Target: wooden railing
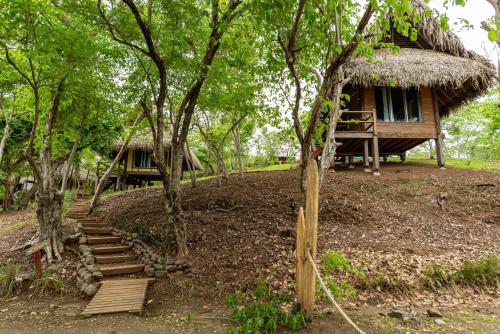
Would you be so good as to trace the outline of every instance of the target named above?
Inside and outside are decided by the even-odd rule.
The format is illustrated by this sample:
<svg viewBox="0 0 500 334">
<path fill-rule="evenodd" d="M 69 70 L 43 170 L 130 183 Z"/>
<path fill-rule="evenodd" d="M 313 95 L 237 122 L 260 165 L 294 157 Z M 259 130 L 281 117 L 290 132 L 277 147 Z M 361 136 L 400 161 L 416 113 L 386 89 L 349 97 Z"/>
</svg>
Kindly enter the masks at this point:
<svg viewBox="0 0 500 334">
<path fill-rule="evenodd" d="M 341 119 L 337 121 L 337 125 L 336 132 L 352 133 L 361 132 L 366 132 L 373 133 L 374 136 L 377 136 L 377 119 L 376 110 L 368 111 L 357 111 L 347 110 L 343 111 L 342 115 L 349 115 L 347 114 L 359 115 L 359 118 Z"/>
</svg>

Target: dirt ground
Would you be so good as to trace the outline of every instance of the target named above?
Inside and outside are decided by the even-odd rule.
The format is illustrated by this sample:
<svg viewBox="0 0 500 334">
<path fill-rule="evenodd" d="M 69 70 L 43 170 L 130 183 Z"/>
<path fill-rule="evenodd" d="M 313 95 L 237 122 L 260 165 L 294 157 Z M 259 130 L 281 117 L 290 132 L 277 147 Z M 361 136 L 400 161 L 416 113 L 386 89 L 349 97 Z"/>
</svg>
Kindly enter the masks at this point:
<svg viewBox="0 0 500 334">
<path fill-rule="evenodd" d="M 382 166 L 382 177 L 364 173 L 360 167 L 329 174 L 321 190 L 318 239 L 319 256 L 332 249 L 341 250 L 354 264 L 362 267 L 367 276 L 381 275 L 394 278 L 409 288 L 383 289 L 358 289 L 358 298 L 341 302 L 346 310 L 370 333 L 500 333 L 500 287 L 442 289 L 436 292 L 419 287 L 420 272 L 435 260 L 448 269 L 457 269 L 464 260 L 491 254 L 500 254 L 500 173 L 453 169 L 441 170 L 431 166 L 390 164 Z M 84 329 L 91 333 L 224 333 L 231 324 L 223 301 L 226 293 L 251 290 L 262 277 L 269 279 L 276 290 L 293 292 L 294 242 L 295 215 L 298 207 L 298 172 L 292 171 L 245 174 L 243 181 L 233 175 L 218 188 L 215 181 L 200 182 L 197 188 L 185 187 L 183 191 L 183 206 L 188 218 L 188 241 L 192 271 L 189 275 L 179 273 L 157 281 L 150 289 L 144 316 L 122 314 L 81 319 L 78 315 L 85 303 L 74 286 L 74 255 L 70 255 L 59 265 L 63 271 L 63 296 L 36 296 L 28 290 L 15 298 L 0 302 L 0 332 L 78 333 Z M 143 233 L 160 228 L 165 221 L 162 210 L 161 189 L 148 188 L 123 193 L 106 199 L 96 214 L 118 226 Z M 26 241 L 35 231 L 33 211 L 0 215 L 0 261 L 23 261 L 23 269 L 30 266 L 21 251 L 11 252 L 12 248 Z M 328 305 L 319 302 L 317 319 L 300 333 L 350 333 L 350 328 L 335 314 L 330 314 Z M 393 308 L 414 309 L 422 315 L 429 306 L 444 312 L 445 325 L 437 325 L 423 316 L 420 325 L 378 315 Z M 185 321 L 187 312 L 193 313 L 194 322 Z"/>
</svg>

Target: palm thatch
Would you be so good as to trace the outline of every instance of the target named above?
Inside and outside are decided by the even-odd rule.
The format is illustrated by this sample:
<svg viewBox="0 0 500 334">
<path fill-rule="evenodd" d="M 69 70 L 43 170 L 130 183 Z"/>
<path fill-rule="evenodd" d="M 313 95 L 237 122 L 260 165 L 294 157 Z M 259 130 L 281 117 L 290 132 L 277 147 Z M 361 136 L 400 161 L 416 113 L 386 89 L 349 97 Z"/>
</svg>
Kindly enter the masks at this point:
<svg viewBox="0 0 500 334">
<path fill-rule="evenodd" d="M 132 150 L 141 150 L 145 151 L 152 152 L 154 147 L 153 141 L 153 137 L 150 131 L 145 130 L 140 132 L 136 133 L 130 141 L 127 147 Z M 184 150 L 184 154 L 185 158 L 190 156 L 193 162 L 194 168 L 199 170 L 203 170 L 203 167 L 200 161 L 192 151 L 186 147 Z M 168 131 L 164 131 L 163 140 L 164 146 L 167 151 L 170 149 L 172 138 Z M 113 146 L 113 152 L 118 152 L 124 143 L 124 139 L 118 139 Z"/>
<path fill-rule="evenodd" d="M 376 50 L 374 59 L 370 60 L 361 57 L 354 59 L 345 66 L 346 73 L 350 77 L 350 84 L 357 86 L 393 86 L 405 88 L 412 87 L 430 87 L 435 88 L 440 109 L 442 116 L 484 93 L 492 83 L 496 73 L 494 65 L 485 58 L 478 54 L 465 48 L 457 35 L 450 31 L 442 31 L 430 9 L 421 0 L 410 0 L 420 17 L 420 21 L 414 26 L 418 31 L 418 41 L 412 42 L 407 38 L 399 36 L 400 41 L 406 39 L 402 48 L 396 53 L 383 49 Z M 410 48 L 409 43 L 419 48 Z"/>
</svg>

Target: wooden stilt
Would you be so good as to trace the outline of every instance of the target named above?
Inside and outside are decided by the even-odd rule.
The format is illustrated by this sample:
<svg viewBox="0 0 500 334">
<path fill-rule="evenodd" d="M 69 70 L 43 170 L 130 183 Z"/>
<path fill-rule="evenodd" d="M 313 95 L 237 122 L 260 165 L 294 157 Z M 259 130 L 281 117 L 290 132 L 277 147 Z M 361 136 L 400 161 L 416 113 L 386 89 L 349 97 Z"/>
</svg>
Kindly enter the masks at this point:
<svg viewBox="0 0 500 334">
<path fill-rule="evenodd" d="M 439 106 L 435 91 L 433 91 L 434 109 L 435 118 L 436 124 L 436 130 L 437 136 L 435 140 L 436 153 L 437 161 L 439 167 L 445 167 L 444 143 L 443 137 L 440 120 Z"/>
<path fill-rule="evenodd" d="M 386 163 L 387 163 L 387 155 L 383 155 L 383 162 Z"/>
<path fill-rule="evenodd" d="M 370 169 L 369 160 L 369 141 L 370 140 L 366 139 L 364 141 L 364 148 L 363 163 L 364 171 L 366 172 L 370 172 L 369 167 Z"/>
<path fill-rule="evenodd" d="M 352 158 L 355 158 L 351 155 L 349 155 L 348 158 L 349 164 L 349 168 L 354 168 L 354 159 Z"/>
<path fill-rule="evenodd" d="M 379 159 L 380 159 L 379 155 L 378 138 L 377 136 L 374 136 L 372 142 L 372 153 L 373 165 L 373 169 L 374 173 L 379 173 L 380 167 L 380 163 Z"/>
</svg>

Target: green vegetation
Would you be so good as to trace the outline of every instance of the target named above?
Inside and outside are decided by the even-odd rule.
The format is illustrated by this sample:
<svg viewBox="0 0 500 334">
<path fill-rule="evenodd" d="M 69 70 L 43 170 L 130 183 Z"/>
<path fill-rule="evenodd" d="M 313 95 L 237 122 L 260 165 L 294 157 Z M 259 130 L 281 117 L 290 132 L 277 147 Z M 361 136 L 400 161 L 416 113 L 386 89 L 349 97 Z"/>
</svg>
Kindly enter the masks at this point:
<svg viewBox="0 0 500 334">
<path fill-rule="evenodd" d="M 20 284 L 16 281 L 16 277 L 19 273 L 20 265 L 16 263 L 8 263 L 0 266 L 0 295 L 8 297 L 20 287 Z"/>
<path fill-rule="evenodd" d="M 62 293 L 62 279 L 60 274 L 57 269 L 53 269 L 49 268 L 44 272 L 42 276 L 34 280 L 34 284 L 36 292 L 40 295 L 44 295 L 50 291 L 57 293 Z"/>
<path fill-rule="evenodd" d="M 270 333 L 276 332 L 279 327 L 283 327 L 293 330 L 297 330 L 306 325 L 306 319 L 304 314 L 295 310 L 285 311 L 282 307 L 282 303 L 289 303 L 292 298 L 289 295 L 275 294 L 267 283 L 261 282 L 252 293 L 247 295 L 242 293 L 230 294 L 226 295 L 226 306 L 232 309 L 231 317 L 239 323 L 239 327 L 229 329 L 227 334 L 247 334 Z"/>
<path fill-rule="evenodd" d="M 376 274 L 368 276 L 360 280 L 360 287 L 367 290 L 388 291 L 397 291 L 402 292 L 410 289 L 410 286 L 399 277 L 397 276 L 391 276 L 380 273 L 376 273 Z"/>
<path fill-rule="evenodd" d="M 431 289 L 438 289 L 446 286 L 453 285 L 483 286 L 486 285 L 495 286 L 500 283 L 500 257 L 491 255 L 493 256 L 482 257 L 472 260 L 465 260 L 459 270 L 447 272 L 440 264 L 434 263 L 428 268 L 421 273 L 421 281 L 424 286 Z"/>
<path fill-rule="evenodd" d="M 353 266 L 346 256 L 339 251 L 331 250 L 322 257 L 322 267 L 325 274 L 324 279 L 326 285 L 335 299 L 349 298 L 354 299 L 358 296 L 356 290 L 348 280 L 344 279 L 338 281 L 333 278 L 336 276 L 347 276 L 353 279 L 358 279 L 362 280 L 365 279 L 365 274 L 362 268 Z M 316 287 L 318 298 L 322 299 L 326 298 L 323 291 L 319 287 L 318 281 Z"/>
<path fill-rule="evenodd" d="M 260 172 L 273 171 L 290 170 L 296 167 L 296 165 L 295 164 L 287 163 L 283 163 L 285 164 L 280 164 L 272 165 L 264 167 L 251 168 L 246 171 L 248 172 Z"/>
<path fill-rule="evenodd" d="M 500 160 L 469 159 L 467 158 L 446 158 L 446 166 L 449 167 L 466 169 L 485 170 L 500 170 Z M 431 160 L 422 156 L 421 154 L 409 156 L 407 161 L 411 163 L 427 164 L 436 165 L 436 160 Z"/>
</svg>

